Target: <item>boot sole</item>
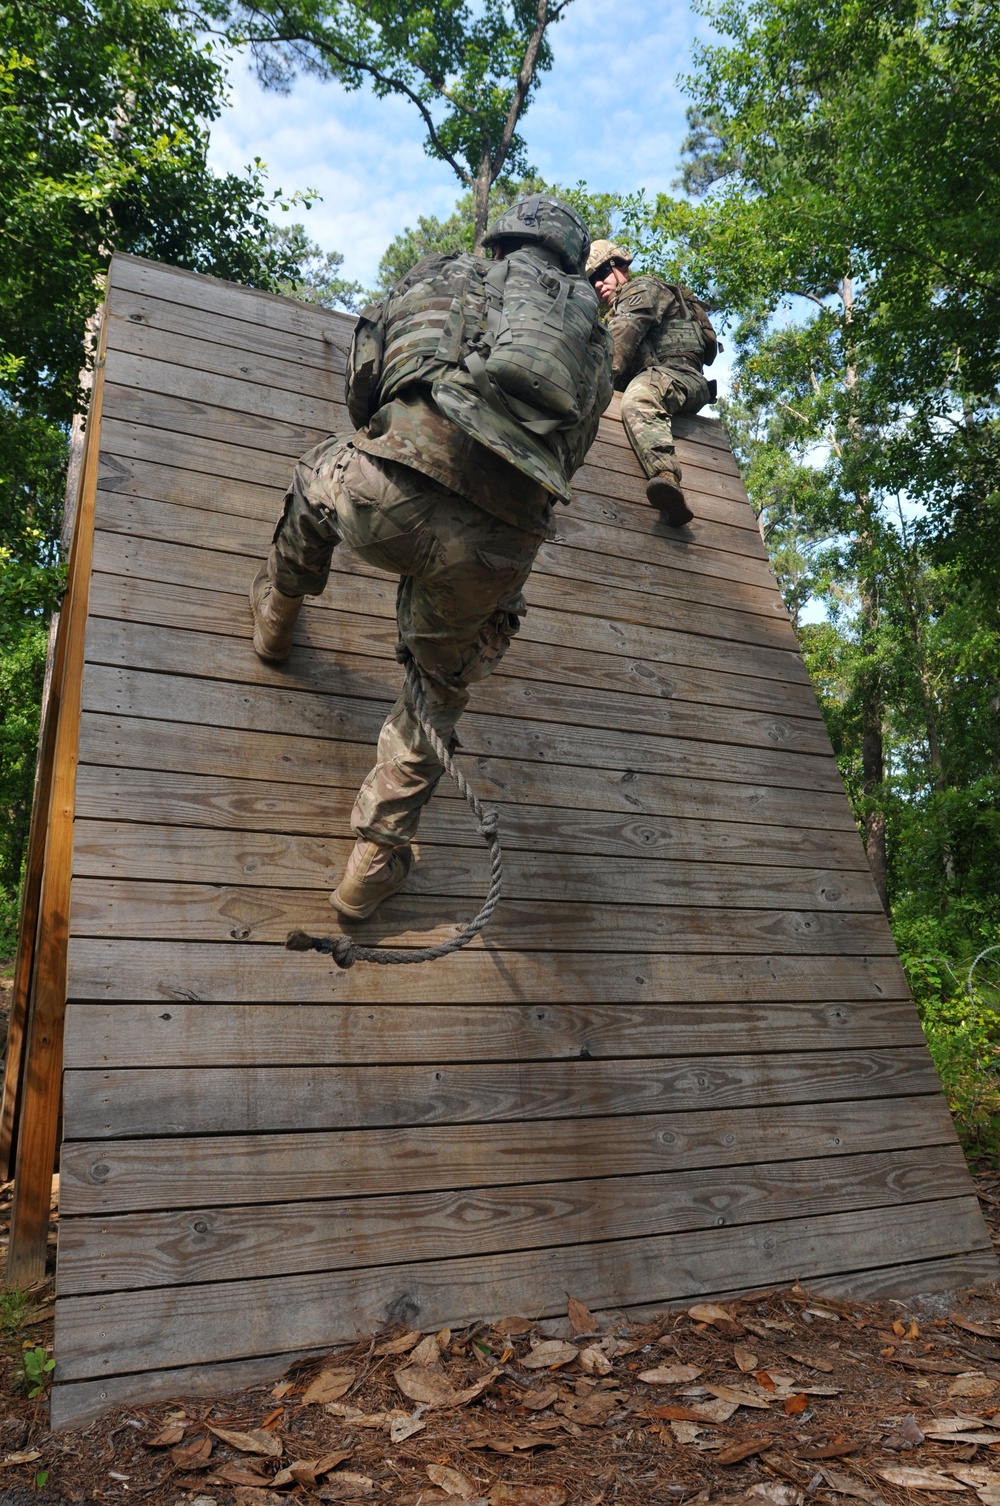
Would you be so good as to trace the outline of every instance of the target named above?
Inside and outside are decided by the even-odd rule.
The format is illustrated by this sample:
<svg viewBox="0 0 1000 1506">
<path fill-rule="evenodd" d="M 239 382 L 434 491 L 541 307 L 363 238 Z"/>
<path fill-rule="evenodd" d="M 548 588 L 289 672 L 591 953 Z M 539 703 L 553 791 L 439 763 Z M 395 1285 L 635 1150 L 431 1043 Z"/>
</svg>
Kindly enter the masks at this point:
<svg viewBox="0 0 1000 1506">
<path fill-rule="evenodd" d="M 647 497 L 650 503 L 664 518 L 670 527 L 681 527 L 693 520 L 694 514 L 688 506 L 682 490 L 674 484 L 660 480 L 656 486 L 652 487 L 653 495 L 650 494 L 651 484 L 647 486 Z"/>
</svg>

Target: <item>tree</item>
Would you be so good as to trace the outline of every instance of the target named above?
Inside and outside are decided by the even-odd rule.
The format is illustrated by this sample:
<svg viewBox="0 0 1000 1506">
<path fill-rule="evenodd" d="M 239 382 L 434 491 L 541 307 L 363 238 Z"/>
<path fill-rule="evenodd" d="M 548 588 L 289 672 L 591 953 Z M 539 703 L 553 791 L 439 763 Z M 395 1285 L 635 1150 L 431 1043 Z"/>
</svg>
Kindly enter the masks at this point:
<svg viewBox="0 0 1000 1506">
<path fill-rule="evenodd" d="M 421 258 L 434 252 L 447 254 L 456 251 L 473 251 L 476 233 L 475 200 L 472 191 L 460 196 L 451 215 L 445 221 L 433 216 L 419 218 L 416 230 L 407 227 L 392 241 L 380 260 L 374 296 L 380 296 L 391 289 Z M 573 206 L 586 222 L 593 238 L 610 235 L 613 220 L 621 202 L 621 195 L 608 192 L 592 192 L 581 182 L 571 188 L 549 185 L 534 173 L 518 180 L 500 178 L 491 187 L 488 204 L 488 221 L 521 198 L 532 193 L 554 193 Z"/>
<path fill-rule="evenodd" d="M 251 48 L 262 84 L 284 90 L 300 67 L 356 90 L 368 82 L 378 97 L 395 96 L 406 99 L 416 108 L 426 130 L 425 149 L 430 157 L 447 164 L 473 199 L 473 247 L 478 250 L 487 224 L 490 187 L 501 177 L 528 172 L 525 142 L 517 129 L 542 75 L 553 63 L 548 31 L 562 16 L 572 0 L 486 0 L 474 6 L 466 0 L 205 0 L 205 15 L 224 28 L 230 43 Z"/>
<path fill-rule="evenodd" d="M 297 223 L 287 227 L 273 226 L 267 231 L 270 247 L 295 264 L 295 274 L 279 279 L 277 289 L 282 295 L 333 309 L 339 307 L 355 314 L 364 300 L 364 291 L 360 283 L 344 279 L 340 274 L 345 257 L 338 251 L 326 252 L 307 236 L 304 225 Z"/>
<path fill-rule="evenodd" d="M 218 114 L 226 88 L 222 63 L 168 0 L 20 0 L 0 9 L 0 505 L 0 956 L 9 953 L 31 796 L 47 618 L 58 600 L 63 577 L 60 542 L 69 424 L 79 403 L 85 328 L 102 296 L 102 274 L 113 251 L 124 250 L 273 289 L 298 267 L 281 245 L 269 245 L 267 209 L 281 194 L 266 198 L 260 162 L 242 174 L 215 175 L 207 164 L 208 122 Z"/>
</svg>

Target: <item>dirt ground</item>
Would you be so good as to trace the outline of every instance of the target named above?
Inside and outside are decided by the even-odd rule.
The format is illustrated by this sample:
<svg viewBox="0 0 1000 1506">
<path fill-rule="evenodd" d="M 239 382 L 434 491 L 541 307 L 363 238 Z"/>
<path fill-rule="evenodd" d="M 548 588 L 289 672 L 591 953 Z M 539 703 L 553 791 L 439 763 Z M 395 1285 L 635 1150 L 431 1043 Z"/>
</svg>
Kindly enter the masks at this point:
<svg viewBox="0 0 1000 1506">
<path fill-rule="evenodd" d="M 51 1284 L 19 1303 L 7 1295 L 0 1325 L 0 1506 L 142 1501 L 152 1506 L 257 1506 L 332 1501 L 380 1506 L 626 1506 L 744 1502 L 772 1506 L 929 1503 L 943 1494 L 1000 1506 L 1000 1290 L 994 1286 L 943 1297 L 867 1303 L 814 1298 L 801 1288 L 666 1313 L 648 1324 L 599 1326 L 577 1301 L 568 1302 L 568 1339 L 545 1334 L 526 1314 L 489 1327 L 428 1336 L 391 1329 L 250 1389 L 222 1396 L 120 1408 L 83 1430 L 51 1434 L 44 1393 L 29 1398 L 23 1356 L 32 1354 L 36 1378 L 52 1341 Z M 977 1178 L 984 1212 L 1000 1249 L 1000 1175 Z M 10 1186 L 0 1189 L 0 1221 L 9 1217 Z"/>
</svg>

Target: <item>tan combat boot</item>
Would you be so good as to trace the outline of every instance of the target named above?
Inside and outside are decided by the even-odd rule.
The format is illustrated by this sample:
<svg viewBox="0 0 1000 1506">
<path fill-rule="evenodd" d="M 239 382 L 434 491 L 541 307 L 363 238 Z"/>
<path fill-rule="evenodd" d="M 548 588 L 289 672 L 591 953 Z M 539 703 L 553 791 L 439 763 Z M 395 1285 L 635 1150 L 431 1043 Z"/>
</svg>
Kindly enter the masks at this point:
<svg viewBox="0 0 1000 1506">
<path fill-rule="evenodd" d="M 662 472 L 649 479 L 646 488 L 647 497 L 650 503 L 660 511 L 669 526 L 677 528 L 691 521 L 695 516 L 687 504 L 685 496 L 680 484 L 681 478 L 681 468 L 675 461 L 666 466 Z"/>
<path fill-rule="evenodd" d="M 304 598 L 286 596 L 269 581 L 266 561 L 257 572 L 250 589 L 250 600 L 254 621 L 253 647 L 259 657 L 266 662 L 279 662 L 288 657 L 292 644 L 292 633 Z"/>
<path fill-rule="evenodd" d="M 351 919 L 364 920 L 371 916 L 381 903 L 399 890 L 403 885 L 411 867 L 412 853 L 410 846 L 390 847 L 359 839 L 350 857 L 344 877 L 330 898 L 330 903 L 343 915 Z"/>
</svg>

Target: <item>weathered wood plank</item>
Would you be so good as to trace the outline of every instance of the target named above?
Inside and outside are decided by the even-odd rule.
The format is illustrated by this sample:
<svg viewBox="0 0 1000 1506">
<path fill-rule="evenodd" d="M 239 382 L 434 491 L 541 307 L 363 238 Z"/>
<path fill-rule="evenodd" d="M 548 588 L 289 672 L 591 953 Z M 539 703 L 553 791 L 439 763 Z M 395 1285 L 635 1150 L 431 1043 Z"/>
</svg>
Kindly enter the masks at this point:
<svg viewBox="0 0 1000 1506">
<path fill-rule="evenodd" d="M 951 1196 L 964 1181 L 965 1165 L 959 1145 L 845 1157 L 760 1163 L 747 1167 L 552 1182 L 493 1190 L 464 1188 L 442 1192 L 267 1206 L 249 1220 L 243 1206 L 64 1220 L 60 1229 L 58 1296 L 273 1276 L 277 1278 L 318 1269 L 349 1270 L 368 1265 L 374 1247 L 383 1263 L 477 1257 L 526 1248 L 541 1250 L 609 1238 L 640 1238 L 690 1230 L 810 1217 L 830 1211 L 897 1207 Z"/>
<path fill-rule="evenodd" d="M 179 365 L 202 365 L 226 359 L 221 371 L 293 390 L 319 390 L 320 395 L 343 402 L 346 352 L 339 326 L 331 326 L 335 339 L 303 337 L 279 326 L 258 324 L 218 312 L 209 312 L 147 294 L 120 291 L 115 293 L 110 340 L 114 347 L 140 356 L 146 352 Z M 331 376 L 337 385 L 329 387 Z"/>
<path fill-rule="evenodd" d="M 517 641 L 544 642 L 558 647 L 630 657 L 805 685 L 808 681 L 801 657 L 785 636 L 790 629 L 779 620 L 755 614 L 714 610 L 693 614 L 685 603 L 664 600 L 653 613 L 649 597 L 633 592 L 634 600 L 618 600 L 618 592 L 609 591 L 603 605 L 597 600 L 589 613 L 580 609 L 590 602 L 590 593 L 553 578 L 532 575 L 525 586 L 528 608 Z M 156 541 L 130 539 L 121 534 L 98 531 L 95 540 L 95 571 L 245 597 L 259 559 Z M 342 557 L 323 596 L 306 601 L 298 634 L 302 634 L 312 614 L 337 608 L 390 617 L 394 613 L 395 583 L 389 576 L 354 570 L 349 556 Z M 692 630 L 692 615 L 712 619 L 716 634 L 701 637 Z M 716 636 L 728 626 L 730 636 Z"/>
<path fill-rule="evenodd" d="M 278 465 L 262 453 L 250 458 L 237 447 L 199 440 L 197 436 L 173 435 L 168 450 L 154 432 L 105 421 L 102 430 L 101 490 L 98 508 L 108 507 L 108 493 L 159 501 L 219 514 L 250 517 L 273 527 L 291 471 L 285 459 Z M 650 507 L 619 503 L 580 490 L 569 510 L 559 507 L 555 517 L 557 539 L 570 547 L 585 547 L 626 559 L 654 557 L 657 562 L 707 578 L 737 579 L 758 585 L 773 598 L 777 583 L 766 559 L 725 551 L 728 535 L 724 527 L 699 523 L 697 542 L 682 531 L 662 528 Z M 642 532 L 648 543 L 638 546 L 632 534 Z M 206 475 L 204 468 L 215 462 L 217 475 Z M 701 493 L 699 505 L 712 500 Z"/>
<path fill-rule="evenodd" d="M 955 1131 L 942 1093 L 883 1101 L 772 1105 L 763 1110 L 728 1109 L 546 1122 L 543 1135 L 535 1123 L 420 1127 L 405 1129 L 170 1139 L 168 1156 L 160 1139 L 64 1141 L 61 1166 L 61 1210 L 64 1217 L 241 1204 L 247 1206 L 351 1196 L 486 1187 L 591 1176 L 597 1164 L 607 1176 L 628 1176 L 754 1164 L 764 1144 L 772 1160 L 895 1152 L 901 1145 L 914 1149 L 956 1144 Z"/>
<path fill-rule="evenodd" d="M 773 580 L 764 585 L 741 581 L 718 583 L 675 567 L 673 561 L 627 558 L 601 551 L 593 533 L 607 531 L 588 526 L 572 531 L 568 541 L 561 538 L 541 546 L 533 568 L 536 573 L 596 584 L 605 589 L 618 585 L 630 594 L 640 592 L 652 598 L 673 597 L 696 605 L 702 611 L 707 605 L 784 620 L 788 615 Z M 264 519 L 190 505 L 180 505 L 114 492 L 100 495 L 100 528 L 138 539 L 148 539 L 237 554 L 243 557 L 266 554 L 274 529 L 274 495 L 265 493 L 269 505 Z M 340 550 L 341 558 L 349 558 L 352 573 L 372 574 L 376 573 L 348 550 Z"/>
<path fill-rule="evenodd" d="M 769 750 L 776 747 L 833 758 L 826 727 L 818 717 L 782 716 L 747 705 L 737 676 L 735 694 L 723 704 L 712 704 L 713 678 L 708 672 L 680 669 L 673 682 L 686 696 L 631 696 L 623 683 L 606 690 L 565 683 L 558 674 L 558 663 L 550 664 L 548 680 L 522 679 L 503 673 L 491 677 L 489 687 L 481 687 L 470 705 L 469 715 L 484 714 L 516 721 L 575 724 L 636 736 L 679 737 L 726 745 Z M 181 665 L 189 675 L 219 683 L 218 692 L 224 696 L 229 685 L 275 690 L 283 696 L 289 695 L 290 665 L 265 665 L 250 651 L 248 610 L 245 640 L 205 632 L 129 623 L 91 616 L 88 626 L 86 652 L 88 664 L 129 673 L 168 674 Z M 345 629 L 337 655 L 304 651 L 297 655 L 291 695 L 328 697 L 332 693 L 375 702 L 379 723 L 398 692 L 399 666 L 387 652 L 380 657 L 354 652 L 357 640 Z M 726 682 L 713 693 L 725 696 Z M 174 719 L 180 719 L 174 702 L 171 707 Z M 312 720 L 308 709 L 303 731 Z"/>
<path fill-rule="evenodd" d="M 190 1396 L 214 1396 L 264 1381 L 278 1381 L 292 1359 L 327 1350 L 307 1351 L 286 1355 L 164 1370 L 146 1370 L 141 1374 L 56 1385 L 51 1396 L 51 1426 L 55 1429 L 83 1426 L 116 1405 Z M 996 1258 L 989 1250 L 975 1253 L 888 1266 L 869 1271 L 819 1278 L 809 1285 L 818 1296 L 851 1297 L 860 1302 L 870 1297 L 908 1297 L 916 1294 L 949 1292 L 994 1281 L 996 1274 Z M 663 1311 L 663 1307 L 619 1306 L 610 1312 L 596 1315 L 599 1321 L 647 1320 Z M 727 1301 L 745 1294 L 745 1287 L 700 1294 L 718 1301 Z"/>
<path fill-rule="evenodd" d="M 628 697 L 630 706 L 640 697 L 701 702 L 818 720 L 820 713 L 813 689 L 797 680 L 786 682 L 674 664 L 669 670 L 652 662 L 565 646 L 544 644 L 519 634 L 516 651 L 508 654 L 481 694 L 488 704 L 492 686 L 507 678 L 586 687 Z M 241 655 L 252 634 L 252 621 L 243 595 L 140 580 L 134 577 L 99 573 L 92 576 L 89 654 L 97 660 L 97 632 L 106 633 L 105 662 L 117 662 L 123 651 L 115 636 L 125 637 L 124 623 L 143 623 L 162 631 L 177 628 L 242 640 L 229 646 L 230 662 L 235 654 Z M 360 654 L 379 661 L 383 675 L 394 673 L 395 624 L 383 611 L 387 596 L 380 581 L 372 593 L 371 611 L 344 611 L 331 605 L 322 612 L 308 612 L 300 619 L 292 658 L 282 667 L 260 666 L 265 683 L 286 683 L 291 669 L 298 683 L 317 690 L 336 688 L 333 656 Z M 109 618 L 115 628 L 99 628 L 93 618 Z M 359 589 L 356 605 L 366 607 Z"/>
<path fill-rule="evenodd" d="M 765 721 L 773 735 L 751 743 L 752 713 L 733 710 L 716 735 L 729 736 L 726 742 L 700 741 L 692 717 L 683 718 L 684 703 L 664 703 L 664 733 L 631 733 L 626 743 L 619 731 L 598 726 L 573 726 L 549 719 L 523 719 L 470 709 L 461 720 L 461 743 L 465 757 L 494 757 L 546 764 L 552 803 L 560 803 L 558 790 L 576 779 L 565 770 L 578 767 L 626 772 L 625 761 L 656 774 L 739 782 L 768 780 L 785 788 L 836 794 L 843 788 L 835 759 L 821 748 L 796 746 L 816 724 L 784 718 Z M 278 736 L 293 727 L 307 757 L 309 743 L 357 743 L 373 749 L 390 704 L 347 694 L 327 694 L 268 686 L 241 687 L 238 682 L 213 681 L 88 663 L 84 676 L 83 706 L 89 712 L 161 719 L 181 729 L 197 724 Z M 186 767 L 173 756 L 173 740 L 164 727 L 163 767 Z M 327 766 L 337 754 L 327 746 L 320 755 Z"/>
<path fill-rule="evenodd" d="M 217 1066 L 377 1064 L 390 1055 L 395 1063 L 552 1059 L 608 1059 L 725 1052 L 736 1039 L 761 1052 L 782 1050 L 792 1040 L 800 1050 L 922 1045 L 924 1037 L 908 999 L 871 1006 L 870 1002 L 769 1003 L 719 1002 L 708 1012 L 701 1006 L 633 1003 L 561 1005 L 506 1004 L 338 1005 L 226 1005 L 179 1002 L 165 1010 L 162 1004 L 70 1004 L 73 1031 L 65 1057 L 66 1069 L 195 1067 L 209 1061 Z"/>
<path fill-rule="evenodd" d="M 476 757 L 473 772 L 476 790 L 483 799 L 628 815 L 730 819 L 822 830 L 827 825 L 843 831 L 857 830 L 841 790 L 807 791 L 768 784 L 765 770 L 756 782 L 744 770 L 745 783 L 678 772 L 661 774 L 640 769 L 625 770 L 575 769 L 570 784 L 554 780 L 547 765 L 507 758 Z M 123 716 L 87 711 L 81 721 L 81 763 L 110 767 L 182 771 L 210 775 L 228 775 L 241 770 L 279 786 L 318 785 L 328 781 L 333 788 L 356 789 L 369 770 L 374 755 L 373 746 L 202 725 L 168 724 L 154 717 Z M 456 798 L 449 784 L 442 784 L 429 810 L 441 801 Z"/>
<path fill-rule="evenodd" d="M 198 828 L 190 840 L 206 845 L 205 829 L 220 833 L 228 851 L 252 853 L 260 840 L 268 852 L 268 833 L 283 843 L 299 835 L 315 840 L 345 835 L 355 790 L 347 785 L 333 796 L 330 786 L 296 786 L 291 791 L 260 781 L 138 769 L 108 770 L 85 764 L 78 773 L 76 871 L 85 871 L 89 859 L 82 845 L 90 836 L 99 841 L 112 834 L 83 826 L 84 820 L 115 823 L 124 811 L 134 823 Z M 624 817 L 564 807 L 556 817 L 543 807 L 508 804 L 499 806 L 504 850 L 534 852 L 542 848 L 593 856 L 631 854 L 677 862 L 716 862 L 815 867 L 824 859 L 836 867 L 865 873 L 866 857 L 856 833 L 675 817 Z M 482 840 L 463 803 L 437 797 L 423 819 L 421 843 L 440 843 L 481 851 Z M 123 840 L 131 843 L 127 828 L 123 828 Z"/>
<path fill-rule="evenodd" d="M 106 1069 L 67 1073 L 64 1090 L 66 1120 L 75 1137 L 232 1134 L 301 1130 L 374 1128 L 632 1114 L 775 1104 L 887 1098 L 934 1092 L 939 1082 L 925 1046 L 882 1050 L 851 1050 L 624 1060 L 562 1060 L 364 1067 L 319 1066 L 305 1067 Z"/>
<path fill-rule="evenodd" d="M 491 920 L 488 943 L 491 948 L 559 952 L 642 951 L 807 954 L 882 954 L 893 951 L 892 936 L 879 906 L 866 911 L 708 906 L 663 905 L 573 901 L 562 904 L 555 935 L 550 915 L 531 900 L 506 898 Z M 282 943 L 293 929 L 320 936 L 344 933 L 328 900 L 328 890 L 275 889 L 250 885 L 231 886 L 123 881 L 79 877 L 74 882 L 70 926 L 74 935 L 226 942 L 230 940 Z M 351 939 L 366 945 L 429 946 L 450 937 L 465 923 L 472 902 L 452 897 L 426 896 L 404 889 L 376 918 L 351 926 Z M 484 853 L 482 893 L 488 885 Z M 762 892 L 758 900 L 761 907 L 772 897 Z"/>
<path fill-rule="evenodd" d="M 230 1357 L 338 1342 L 383 1325 L 389 1316 L 423 1326 L 466 1323 L 522 1308 L 545 1317 L 563 1312 L 566 1290 L 578 1293 L 591 1309 L 614 1307 L 640 1289 L 658 1304 L 741 1283 L 752 1270 L 758 1282 L 788 1281 L 804 1270 L 819 1276 L 835 1274 L 849 1262 L 852 1270 L 884 1267 L 919 1248 L 927 1259 L 985 1249 L 987 1238 L 974 1196 L 919 1203 L 896 1210 L 889 1221 L 880 1209 L 626 1241 L 606 1241 L 545 1252 L 532 1251 L 485 1257 L 472 1266 L 464 1261 L 427 1262 L 341 1274 L 319 1272 L 276 1280 L 252 1280 L 59 1299 L 55 1339 L 63 1354 L 63 1379 L 69 1380 L 192 1361 L 207 1363 Z"/>
<path fill-rule="evenodd" d="M 589 902 L 594 904 L 737 906 L 754 908 L 825 907 L 838 912 L 875 912 L 878 905 L 868 870 L 845 871 L 785 864 L 712 862 L 707 852 L 688 861 L 619 853 L 598 857 L 554 851 L 509 851 L 504 870 L 504 898 L 542 901 L 557 892 L 564 903 Z M 93 879 L 229 886 L 251 882 L 258 894 L 267 889 L 329 889 L 337 883 L 354 841 L 353 834 L 328 839 L 217 832 L 209 844 L 200 830 L 126 823 L 78 821 L 73 854 L 73 874 Z M 414 895 L 447 895 L 468 899 L 477 897 L 483 886 L 485 853 L 478 850 L 420 841 L 406 889 Z M 551 832 L 549 842 L 558 847 L 558 834 Z"/>
<path fill-rule="evenodd" d="M 448 999 L 543 1004 L 576 1003 L 585 998 L 630 1005 L 666 1001 L 715 1005 L 729 1000 L 767 1007 L 772 1002 L 826 1003 L 830 999 L 868 1001 L 872 1007 L 909 996 L 896 953 L 866 956 L 853 952 L 839 955 L 834 975 L 826 955 L 615 954 L 558 955 L 557 966 L 549 956 L 497 952 L 494 948 L 459 952 L 436 964 L 413 968 L 338 969 L 331 959 L 314 956 L 296 961 L 281 946 L 230 942 L 221 944 L 70 937 L 70 997 L 79 1000 L 154 1000 L 166 1006 L 186 1000 L 378 1005 L 387 1003 L 436 1004 Z"/>
<path fill-rule="evenodd" d="M 301 339 L 332 343 L 346 355 L 355 321 L 351 316 L 306 303 L 191 272 L 179 268 L 117 253 L 111 271 L 109 297 L 112 310 L 118 312 L 120 295 L 136 293 L 178 303 L 189 309 L 203 312 L 210 316 L 228 316 L 244 322 L 282 330 Z"/>
</svg>

